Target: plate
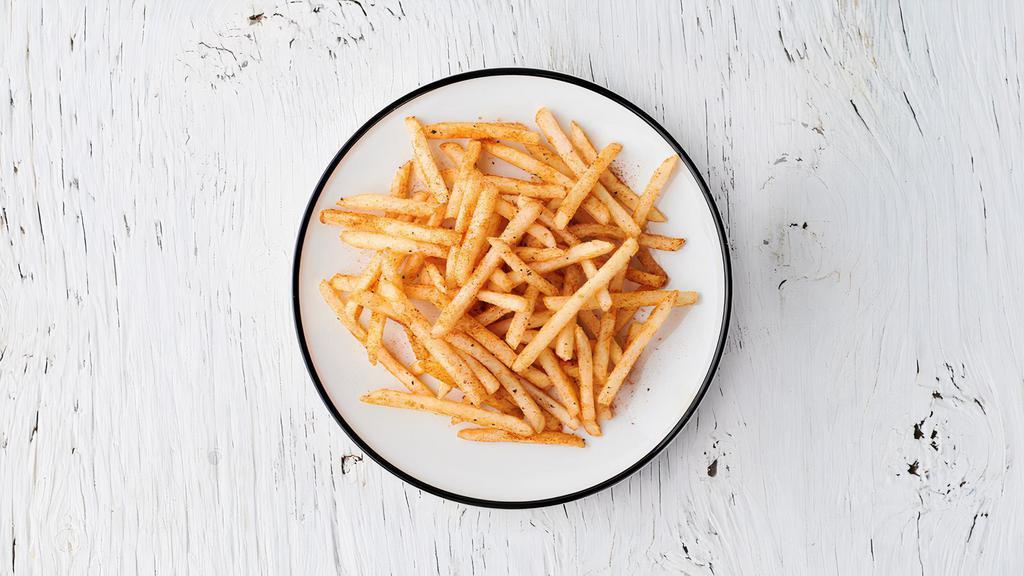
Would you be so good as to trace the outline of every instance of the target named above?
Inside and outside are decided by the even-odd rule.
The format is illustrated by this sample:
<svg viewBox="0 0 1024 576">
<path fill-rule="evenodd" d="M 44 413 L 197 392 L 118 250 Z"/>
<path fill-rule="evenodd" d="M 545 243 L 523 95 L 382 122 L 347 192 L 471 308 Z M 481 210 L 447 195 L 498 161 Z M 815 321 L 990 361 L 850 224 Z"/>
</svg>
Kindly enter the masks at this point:
<svg viewBox="0 0 1024 576">
<path fill-rule="evenodd" d="M 505 508 L 524 508 L 560 504 L 603 490 L 638 470 L 664 448 L 686 423 L 707 390 L 722 353 L 730 314 L 731 278 L 727 246 L 721 220 L 706 185 L 685 152 L 656 121 L 622 97 L 590 82 L 558 73 L 529 69 L 490 69 L 447 77 L 407 94 L 371 118 L 339 150 L 317 185 L 301 221 L 293 268 L 293 306 L 299 344 L 313 382 L 333 416 L 351 439 L 380 465 L 412 485 L 439 496 L 472 505 Z M 649 231 L 687 238 L 683 250 L 654 254 L 672 278 L 668 287 L 700 291 L 700 301 L 692 307 L 675 309 L 636 367 L 616 401 L 616 418 L 602 423 L 604 436 L 588 437 L 586 449 L 534 445 L 474 443 L 459 439 L 446 417 L 368 405 L 357 400 L 362 393 L 382 387 L 403 389 L 388 372 L 367 362 L 365 351 L 335 318 L 318 293 L 318 282 L 338 272 L 356 273 L 368 262 L 369 254 L 340 244 L 337 229 L 319 224 L 316 214 L 344 195 L 369 192 L 386 193 L 395 169 L 412 156 L 403 118 L 416 114 L 423 122 L 473 120 L 519 121 L 534 127 L 533 116 L 539 107 L 548 106 L 567 130 L 570 119 L 580 123 L 598 148 L 615 140 L 624 146 L 615 164 L 628 184 L 639 193 L 659 162 L 674 152 L 683 159 L 657 205 L 670 221 L 650 224 Z M 390 324 L 385 339 L 395 351 L 407 349 L 400 331 Z"/>
</svg>

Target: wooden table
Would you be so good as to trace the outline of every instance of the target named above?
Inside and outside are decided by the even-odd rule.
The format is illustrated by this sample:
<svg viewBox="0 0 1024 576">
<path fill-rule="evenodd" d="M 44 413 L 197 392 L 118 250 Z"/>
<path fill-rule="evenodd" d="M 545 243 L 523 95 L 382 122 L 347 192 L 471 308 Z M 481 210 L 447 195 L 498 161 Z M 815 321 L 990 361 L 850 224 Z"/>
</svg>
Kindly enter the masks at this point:
<svg viewBox="0 0 1024 576">
<path fill-rule="evenodd" d="M 1024 103 L 1024 8 L 1017 2 L 942 3 L 849 1 L 543 2 L 253 1 L 241 3 L 5 0 L 0 12 L 0 574 L 437 574 L 1011 574 L 1024 570 L 1024 303 Z M 313 391 L 295 346 L 289 287 L 292 250 L 300 214 L 323 167 L 353 130 L 384 105 L 423 83 L 462 71 L 495 66 L 547 67 L 600 83 L 637 103 L 664 124 L 691 154 L 716 196 L 730 238 L 736 290 L 730 340 L 718 376 L 696 417 L 672 446 L 643 471 L 609 491 L 563 507 L 515 512 L 477 509 L 440 500 L 403 484 L 354 450 Z"/>
</svg>

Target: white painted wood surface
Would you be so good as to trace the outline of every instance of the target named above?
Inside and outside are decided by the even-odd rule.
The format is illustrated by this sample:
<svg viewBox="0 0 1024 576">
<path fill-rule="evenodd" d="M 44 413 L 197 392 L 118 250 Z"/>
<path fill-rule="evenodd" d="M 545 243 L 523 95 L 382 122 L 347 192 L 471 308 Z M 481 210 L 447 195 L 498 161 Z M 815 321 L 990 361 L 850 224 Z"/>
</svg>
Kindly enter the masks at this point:
<svg viewBox="0 0 1024 576">
<path fill-rule="evenodd" d="M 1024 252 L 1018 246 L 1024 211 L 1024 9 L 1018 2 L 794 1 L 417 3 L 409 1 L 87 2 L 4 0 L 0 10 L 0 574 L 266 573 L 415 574 L 1019 574 L 1024 568 L 1024 354 Z M 483 510 L 445 502 L 404 485 L 358 453 L 327 413 L 308 381 L 294 342 L 289 291 L 291 252 L 301 211 L 324 166 L 351 132 L 383 105 L 421 84 L 459 71 L 500 65 L 546 67 L 594 80 L 631 99 L 663 122 L 691 154 L 711 186 L 729 229 L 736 285 L 732 334 L 718 378 L 695 418 L 670 448 L 642 472 L 609 491 L 562 507 L 518 512 Z"/>
</svg>

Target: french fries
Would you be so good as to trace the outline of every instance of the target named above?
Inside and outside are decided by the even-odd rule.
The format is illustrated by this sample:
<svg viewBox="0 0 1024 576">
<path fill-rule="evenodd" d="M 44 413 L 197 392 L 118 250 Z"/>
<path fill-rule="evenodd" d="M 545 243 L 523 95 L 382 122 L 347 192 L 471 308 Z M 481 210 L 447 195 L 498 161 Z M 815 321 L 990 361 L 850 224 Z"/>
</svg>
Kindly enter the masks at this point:
<svg viewBox="0 0 1024 576">
<path fill-rule="evenodd" d="M 639 196 L 609 167 L 624 147 L 613 142 L 598 150 L 575 121 L 567 135 L 549 110 L 542 108 L 535 117 L 537 132 L 518 122 L 437 122 L 425 125 L 414 116 L 404 119 L 413 154 L 391 177 L 389 194 L 352 194 L 319 213 L 321 224 L 341 227 L 341 242 L 374 253 L 365 269 L 357 274 L 337 274 L 319 284 L 321 295 L 338 320 L 366 348 L 367 360 L 386 369 L 410 391 L 379 389 L 359 397 L 368 404 L 428 412 L 448 417 L 452 424 L 474 425 L 457 431 L 460 439 L 484 443 L 505 442 L 585 447 L 585 439 L 564 430 L 583 430 L 592 437 L 603 435 L 602 424 L 621 408 L 615 400 L 633 368 L 675 307 L 696 305 L 698 293 L 664 288 L 671 281 L 650 250 L 680 251 L 686 240 L 645 232 L 647 221 L 667 221 L 654 205 L 663 193 L 678 159 L 675 155 L 662 161 Z M 404 331 L 415 360 L 407 367 L 389 349 L 382 335 L 391 321 Z M 487 173 L 483 151 L 528 173 L 524 178 Z M 454 169 L 439 166 L 428 140 L 443 140 L 438 147 Z M 633 321 L 637 309 L 654 307 L 645 322 Z"/>
<path fill-rule="evenodd" d="M 484 428 L 467 428 L 459 431 L 458 436 L 462 439 L 479 442 L 510 442 L 557 445 L 584 448 L 585 440 L 579 436 L 562 432 L 542 432 L 527 436 L 518 436 L 503 430 Z"/>
</svg>

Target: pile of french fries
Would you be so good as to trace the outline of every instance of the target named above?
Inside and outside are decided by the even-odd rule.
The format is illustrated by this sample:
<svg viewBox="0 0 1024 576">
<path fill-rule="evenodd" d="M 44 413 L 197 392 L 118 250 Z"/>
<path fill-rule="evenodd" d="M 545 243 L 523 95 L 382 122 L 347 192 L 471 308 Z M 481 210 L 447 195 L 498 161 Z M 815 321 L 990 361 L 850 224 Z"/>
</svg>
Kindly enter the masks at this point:
<svg viewBox="0 0 1024 576">
<path fill-rule="evenodd" d="M 696 292 L 664 289 L 669 277 L 653 258 L 651 250 L 680 250 L 685 240 L 645 232 L 647 223 L 667 220 L 654 206 L 679 159 L 674 155 L 662 161 L 639 196 L 609 168 L 623 147 L 613 142 L 598 150 L 575 121 L 567 135 L 546 107 L 536 113 L 537 132 L 520 123 L 448 122 L 424 125 L 414 116 L 404 119 L 412 145 L 412 159 L 397 170 L 388 195 L 362 194 L 339 199 L 336 207 L 320 212 L 321 223 L 342 227 L 342 242 L 375 253 L 359 275 L 337 274 L 319 285 L 322 296 L 341 322 L 366 349 L 369 363 L 385 367 L 408 391 L 380 389 L 361 396 L 369 404 L 432 412 L 472 426 L 458 430 L 460 439 L 483 442 L 518 442 L 583 447 L 586 441 L 574 432 L 582 427 L 589 435 L 601 435 L 601 422 L 612 417 L 612 405 L 632 368 L 674 308 L 696 303 Z M 382 340 L 388 321 L 401 325 L 416 361 L 406 367 Z M 508 177 L 485 172 L 484 154 L 518 168 L 526 177 Z M 429 140 L 443 140 L 436 153 Z"/>
</svg>

